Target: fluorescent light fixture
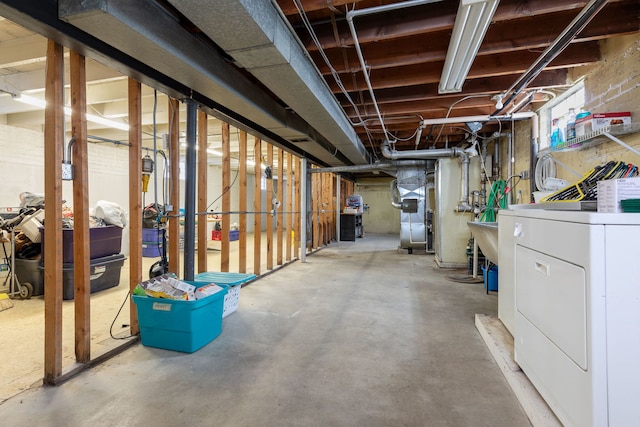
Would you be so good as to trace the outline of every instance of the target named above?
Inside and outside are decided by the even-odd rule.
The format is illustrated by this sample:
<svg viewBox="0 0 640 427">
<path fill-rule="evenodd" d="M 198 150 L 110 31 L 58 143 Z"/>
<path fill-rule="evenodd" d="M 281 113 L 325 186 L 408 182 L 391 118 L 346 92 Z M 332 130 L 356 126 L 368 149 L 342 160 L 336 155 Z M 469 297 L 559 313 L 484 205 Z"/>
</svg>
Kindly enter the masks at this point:
<svg viewBox="0 0 640 427">
<path fill-rule="evenodd" d="M 439 86 L 438 93 L 455 93 L 460 91 L 481 44 L 500 0 L 461 0 L 454 25 L 452 35 L 448 49 Z"/>
<path fill-rule="evenodd" d="M 223 153 L 217 150 L 209 148 L 206 149 L 207 153 L 220 157 L 224 156 L 223 155 Z M 186 148 L 187 146 L 186 142 L 181 142 L 180 145 L 181 148 Z M 196 150 L 199 150 L 199 148 L 196 144 Z"/>
<path fill-rule="evenodd" d="M 109 127 L 121 130 L 128 131 L 129 129 L 128 124 L 123 123 L 110 120 L 102 117 L 87 113 L 86 116 L 86 120 L 95 123 L 102 124 Z M 14 100 L 25 104 L 37 107 L 43 109 L 46 107 L 46 101 L 41 99 L 22 94 L 17 96 L 13 97 Z M 71 111 L 70 107 L 64 107 L 64 112 L 67 116 L 71 116 Z"/>
<path fill-rule="evenodd" d="M 41 99 L 36 98 L 26 95 L 18 95 L 13 97 L 13 100 L 29 105 L 37 107 L 43 109 L 46 107 L 46 101 Z"/>
</svg>

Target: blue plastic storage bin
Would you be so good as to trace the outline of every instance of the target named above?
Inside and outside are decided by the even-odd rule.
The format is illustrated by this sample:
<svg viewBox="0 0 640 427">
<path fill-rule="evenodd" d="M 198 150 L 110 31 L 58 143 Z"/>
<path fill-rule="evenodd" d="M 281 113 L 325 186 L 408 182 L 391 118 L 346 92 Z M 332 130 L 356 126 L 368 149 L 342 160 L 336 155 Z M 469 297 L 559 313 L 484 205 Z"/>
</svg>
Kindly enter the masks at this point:
<svg viewBox="0 0 640 427">
<path fill-rule="evenodd" d="M 163 248 L 161 230 L 156 228 L 142 228 L 142 257 L 160 257 L 162 253 L 162 246 Z"/>
<path fill-rule="evenodd" d="M 189 353 L 195 352 L 213 340 L 221 333 L 222 323 L 223 301 L 228 289 L 223 286 L 221 291 L 204 299 L 192 301 L 175 300 L 133 295 L 133 299 L 137 309 L 142 344 L 147 346 Z M 202 282 L 197 283 L 189 282 L 199 287 L 207 284 Z"/>
<path fill-rule="evenodd" d="M 483 277 L 485 290 L 492 291 L 498 291 L 498 267 L 494 265 L 490 268 L 488 272 L 486 270 L 486 266 L 482 266 Z"/>
</svg>

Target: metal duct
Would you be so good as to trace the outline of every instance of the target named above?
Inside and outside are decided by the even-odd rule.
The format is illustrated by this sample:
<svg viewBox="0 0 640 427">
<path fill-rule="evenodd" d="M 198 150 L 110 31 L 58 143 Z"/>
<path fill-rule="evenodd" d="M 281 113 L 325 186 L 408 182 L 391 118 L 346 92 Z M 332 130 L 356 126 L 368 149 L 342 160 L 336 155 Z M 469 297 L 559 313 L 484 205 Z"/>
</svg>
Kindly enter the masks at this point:
<svg viewBox="0 0 640 427">
<path fill-rule="evenodd" d="M 353 148 L 355 143 L 342 130 L 342 138 L 338 138 L 336 119 L 326 119 L 327 113 L 313 110 L 320 117 L 325 117 L 325 121 L 316 120 L 313 126 L 272 98 L 243 75 L 208 45 L 184 29 L 177 20 L 154 0 L 60 0 L 58 4 L 59 18 L 63 20 L 184 85 L 233 111 L 260 127 L 294 144 L 320 161 L 330 165 L 341 165 L 348 161 L 363 163 L 367 159 L 362 153 L 348 152 L 348 158 L 342 155 L 343 149 L 348 146 L 346 140 Z M 197 13 L 219 14 L 226 9 L 222 7 L 212 8 L 209 1 Z M 341 143 L 340 147 L 332 145 L 327 139 Z M 232 16 L 221 16 L 221 20 L 232 20 Z M 245 31 L 244 22 L 242 32 L 235 31 L 236 38 Z M 292 84 L 292 92 L 302 89 Z M 322 129 L 324 133 L 320 135 L 316 129 Z M 300 98 L 309 98 L 300 92 Z M 283 80 L 291 79 L 280 75 Z M 236 21 L 235 29 L 240 28 Z"/>
<path fill-rule="evenodd" d="M 237 65 L 246 69 L 313 127 L 318 130 L 342 153 L 355 164 L 369 163 L 369 155 L 331 91 L 279 9 L 267 1 L 235 0 L 217 0 L 214 7 L 210 0 L 167 0 L 177 9 L 234 59 Z"/>
<path fill-rule="evenodd" d="M 310 173 L 342 173 L 365 172 L 370 171 L 383 170 L 388 173 L 396 170 L 401 167 L 419 167 L 424 168 L 426 165 L 428 168 L 428 162 L 416 160 L 417 161 L 403 161 L 381 162 L 377 162 L 366 165 L 361 165 L 345 166 L 321 168 L 314 168 L 310 170 Z"/>
<path fill-rule="evenodd" d="M 427 217 L 429 213 L 429 204 L 427 200 L 427 184 L 428 184 L 426 168 L 404 167 L 398 169 L 395 188 L 396 187 L 400 200 L 400 247 L 404 249 L 417 249 L 424 250 L 428 249 L 427 231 L 431 225 Z"/>
<path fill-rule="evenodd" d="M 471 212 L 473 209 L 469 202 L 469 156 L 461 149 L 455 147 L 446 149 L 437 149 L 415 150 L 399 152 L 390 149 L 387 143 L 381 144 L 381 151 L 384 157 L 395 160 L 402 159 L 435 159 L 459 156 L 462 163 L 461 182 L 461 197 L 455 212 Z"/>
</svg>

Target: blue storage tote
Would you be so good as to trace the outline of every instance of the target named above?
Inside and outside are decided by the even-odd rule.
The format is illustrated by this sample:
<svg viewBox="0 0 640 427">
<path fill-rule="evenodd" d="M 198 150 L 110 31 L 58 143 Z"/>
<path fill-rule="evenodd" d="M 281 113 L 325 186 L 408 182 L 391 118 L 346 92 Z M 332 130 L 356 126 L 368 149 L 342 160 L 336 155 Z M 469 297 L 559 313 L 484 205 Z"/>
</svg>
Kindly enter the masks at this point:
<svg viewBox="0 0 640 427">
<path fill-rule="evenodd" d="M 162 252 L 162 239 L 161 230 L 157 228 L 142 228 L 142 257 L 160 257 Z"/>
<path fill-rule="evenodd" d="M 194 278 L 196 281 L 208 283 L 214 283 L 218 285 L 227 287 L 228 291 L 224 298 L 223 313 L 223 318 L 236 311 L 239 304 L 240 291 L 243 283 L 254 279 L 258 276 L 254 274 L 250 274 L 223 272 L 206 272 L 197 274 Z"/>
<path fill-rule="evenodd" d="M 133 299 L 137 309 L 142 344 L 147 346 L 189 353 L 195 352 L 216 338 L 221 332 L 224 297 L 227 293 L 227 288 L 222 285 L 222 290 L 211 296 L 196 301 L 175 300 L 133 295 Z M 199 283 L 195 286 L 202 286 L 206 283 Z"/>
<path fill-rule="evenodd" d="M 490 291 L 498 291 L 498 267 L 494 265 L 486 272 L 486 266 L 482 266 L 483 277 L 485 290 Z"/>
</svg>

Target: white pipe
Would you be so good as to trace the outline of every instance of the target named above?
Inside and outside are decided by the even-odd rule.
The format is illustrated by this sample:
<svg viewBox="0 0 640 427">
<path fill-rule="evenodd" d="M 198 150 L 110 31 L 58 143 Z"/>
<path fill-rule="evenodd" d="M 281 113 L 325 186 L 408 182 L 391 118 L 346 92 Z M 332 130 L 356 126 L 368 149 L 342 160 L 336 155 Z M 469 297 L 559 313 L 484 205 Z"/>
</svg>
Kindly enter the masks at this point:
<svg viewBox="0 0 640 427">
<path fill-rule="evenodd" d="M 497 116 L 483 115 L 445 118 L 439 119 L 425 119 L 420 123 L 426 125 L 449 124 L 464 123 L 473 121 L 488 122 L 498 120 L 524 120 L 529 119 L 537 113 L 531 112 L 521 112 L 508 115 Z"/>
<path fill-rule="evenodd" d="M 371 99 L 384 134 L 385 140 L 387 140 L 387 130 L 382 117 L 372 86 L 358 39 L 353 20 L 354 17 L 378 13 L 387 12 L 393 10 L 431 3 L 441 0 L 412 0 L 404 2 L 357 10 L 352 10 L 348 12 L 346 17 L 351 33 L 353 41 L 363 74 Z"/>
<path fill-rule="evenodd" d="M 402 2 L 384 5 L 363 9 L 349 11 L 347 15 L 347 20 L 350 14 L 353 16 L 361 16 L 373 14 L 377 13 L 381 13 L 404 8 L 433 3 L 441 1 L 442 0 L 411 0 Z"/>
<path fill-rule="evenodd" d="M 347 20 L 352 36 L 356 50 L 357 55 L 359 59 L 361 68 L 370 94 L 371 99 L 382 128 L 384 135 L 386 141 L 387 139 L 387 130 L 384 124 L 382 117 L 372 86 L 367 70 L 365 62 L 361 50 L 353 22 L 353 16 L 351 11 L 347 15 Z"/>
</svg>

